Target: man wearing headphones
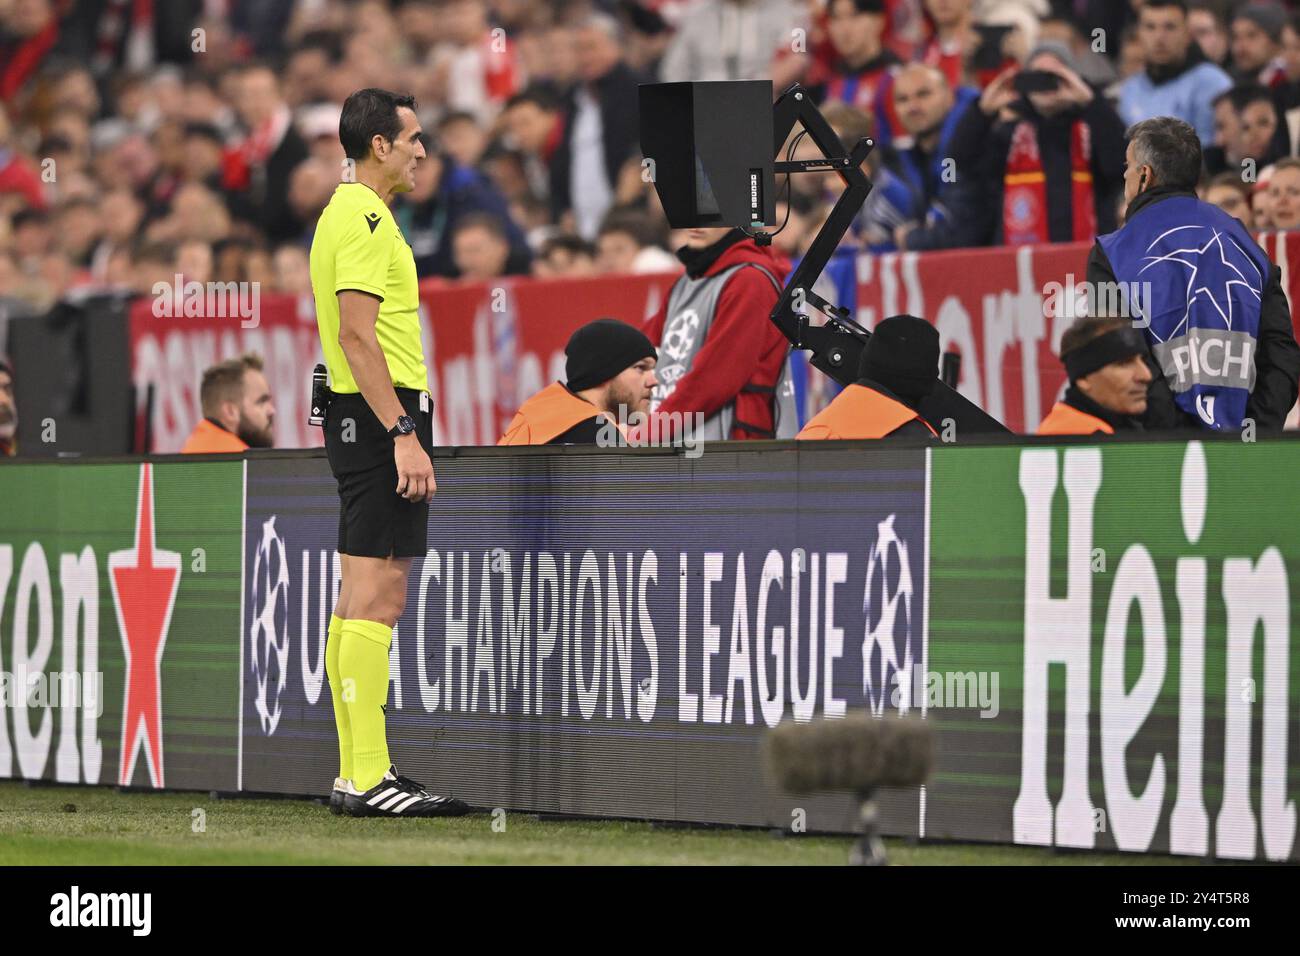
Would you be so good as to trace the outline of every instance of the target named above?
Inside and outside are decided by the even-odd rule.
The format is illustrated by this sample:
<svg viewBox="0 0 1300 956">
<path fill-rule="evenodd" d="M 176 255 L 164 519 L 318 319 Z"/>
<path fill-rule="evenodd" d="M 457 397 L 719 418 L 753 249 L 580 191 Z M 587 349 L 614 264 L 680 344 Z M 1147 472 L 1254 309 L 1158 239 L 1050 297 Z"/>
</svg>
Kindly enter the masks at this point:
<svg viewBox="0 0 1300 956">
<path fill-rule="evenodd" d="M 1113 434 L 1120 431 L 1141 430 L 1140 418 L 1147 410 L 1148 392 L 1153 376 L 1147 362 L 1148 349 L 1141 332 L 1126 319 L 1085 317 L 1075 322 L 1062 336 L 1061 356 L 1069 377 L 1069 386 L 1062 400 L 1056 404 L 1038 428 L 1039 435 L 1070 435 Z"/>
</svg>

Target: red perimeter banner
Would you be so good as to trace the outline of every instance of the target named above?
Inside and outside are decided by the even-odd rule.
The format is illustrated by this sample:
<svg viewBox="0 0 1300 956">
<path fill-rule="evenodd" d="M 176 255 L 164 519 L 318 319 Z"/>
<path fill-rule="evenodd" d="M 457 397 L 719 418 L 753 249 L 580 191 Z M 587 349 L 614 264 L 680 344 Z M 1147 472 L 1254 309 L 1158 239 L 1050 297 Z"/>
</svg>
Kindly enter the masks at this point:
<svg viewBox="0 0 1300 956">
<path fill-rule="evenodd" d="M 1069 314 L 1048 314 L 1043 305 L 1049 284 L 1083 283 L 1089 244 L 1079 244 L 861 256 L 858 261 L 857 318 L 868 329 L 885 316 L 908 311 L 936 323 L 944 350 L 956 349 L 963 357 L 959 391 L 1017 432 L 1034 429 L 1064 387 L 1064 372 L 1056 355 L 1062 333 L 1072 320 Z M 425 282 L 421 290 L 425 347 L 435 408 L 435 440 L 442 445 L 494 444 L 522 400 L 549 382 L 563 377 L 564 346 L 573 329 L 603 315 L 638 323 L 658 308 L 675 278 L 671 274 L 566 280 L 509 279 L 490 286 Z M 238 318 L 158 317 L 151 299 L 134 304 L 130 326 L 134 384 L 155 386 L 154 452 L 176 452 L 200 416 L 198 389 L 203 370 L 218 361 L 252 350 L 262 354 L 276 407 L 277 447 L 319 447 L 321 431 L 306 423 L 311 368 L 321 359 L 312 300 L 268 295 L 261 300 L 256 323 Z M 1300 235 L 1273 233 L 1259 236 L 1265 251 L 1282 267 L 1283 283 L 1292 301 L 1300 290 Z"/>
<path fill-rule="evenodd" d="M 564 378 L 564 347 L 574 328 L 605 315 L 637 324 L 659 307 L 675 277 L 671 274 L 576 280 L 511 279 L 492 286 L 424 283 L 421 289 L 422 329 L 435 411 L 434 433 L 437 444 L 461 446 L 495 444 L 522 400 L 552 380 Z M 199 388 L 203 370 L 216 362 L 251 351 L 261 353 L 276 409 L 275 432 L 277 448 L 319 447 L 323 442 L 321 429 L 307 424 L 310 379 L 314 365 L 323 360 L 311 297 L 262 296 L 255 319 L 157 316 L 152 299 L 136 301 L 129 316 L 133 379 L 143 397 L 145 386 L 154 385 L 153 452 L 177 452 L 200 417 Z"/>
</svg>

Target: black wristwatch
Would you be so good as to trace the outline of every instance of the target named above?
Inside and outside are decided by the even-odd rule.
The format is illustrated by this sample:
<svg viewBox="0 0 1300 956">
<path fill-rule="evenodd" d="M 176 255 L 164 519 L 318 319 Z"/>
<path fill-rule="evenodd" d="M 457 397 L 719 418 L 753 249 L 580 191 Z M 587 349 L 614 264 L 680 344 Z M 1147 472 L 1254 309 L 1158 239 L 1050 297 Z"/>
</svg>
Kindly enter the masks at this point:
<svg viewBox="0 0 1300 956">
<path fill-rule="evenodd" d="M 388 431 L 388 435 L 395 439 L 404 435 L 413 433 L 416 429 L 416 424 L 412 418 L 406 415 L 401 415 L 397 420 L 395 426 Z"/>
</svg>

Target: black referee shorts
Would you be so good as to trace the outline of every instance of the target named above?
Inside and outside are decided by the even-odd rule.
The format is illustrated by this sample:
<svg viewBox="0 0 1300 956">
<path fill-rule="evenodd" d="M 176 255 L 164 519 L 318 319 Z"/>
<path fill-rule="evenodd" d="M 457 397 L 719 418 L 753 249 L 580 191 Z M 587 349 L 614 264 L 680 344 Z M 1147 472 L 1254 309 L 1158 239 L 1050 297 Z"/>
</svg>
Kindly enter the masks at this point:
<svg viewBox="0 0 1300 956">
<path fill-rule="evenodd" d="M 361 394 L 334 394 L 326 414 L 324 432 L 327 457 L 338 486 L 340 509 L 338 553 L 366 557 L 420 557 L 426 553 L 429 506 L 426 501 L 412 502 L 396 493 L 398 479 L 392 440 Z M 416 422 L 419 441 L 427 453 L 432 452 L 432 414 L 420 411 L 419 391 L 397 387 L 396 393 L 406 412 Z"/>
</svg>

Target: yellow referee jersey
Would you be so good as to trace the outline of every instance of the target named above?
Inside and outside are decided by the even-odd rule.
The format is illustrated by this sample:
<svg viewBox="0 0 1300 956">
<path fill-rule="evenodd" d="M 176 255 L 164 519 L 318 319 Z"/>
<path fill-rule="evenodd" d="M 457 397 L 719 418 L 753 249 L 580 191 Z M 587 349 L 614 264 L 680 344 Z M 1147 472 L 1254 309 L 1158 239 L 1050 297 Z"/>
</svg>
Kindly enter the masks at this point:
<svg viewBox="0 0 1300 956">
<path fill-rule="evenodd" d="M 339 342 L 340 314 L 337 292 L 355 289 L 381 298 L 376 327 L 377 337 L 395 386 L 423 390 L 429 388 L 420 332 L 417 272 L 413 254 L 387 206 L 369 186 L 361 183 L 340 183 L 318 221 L 310 253 L 310 271 L 322 349 L 333 392 L 355 393 L 359 391 Z"/>
</svg>

